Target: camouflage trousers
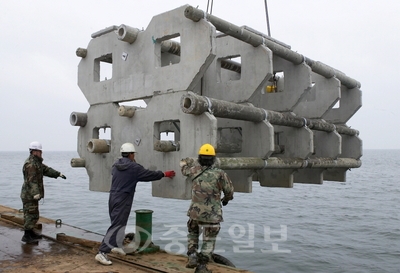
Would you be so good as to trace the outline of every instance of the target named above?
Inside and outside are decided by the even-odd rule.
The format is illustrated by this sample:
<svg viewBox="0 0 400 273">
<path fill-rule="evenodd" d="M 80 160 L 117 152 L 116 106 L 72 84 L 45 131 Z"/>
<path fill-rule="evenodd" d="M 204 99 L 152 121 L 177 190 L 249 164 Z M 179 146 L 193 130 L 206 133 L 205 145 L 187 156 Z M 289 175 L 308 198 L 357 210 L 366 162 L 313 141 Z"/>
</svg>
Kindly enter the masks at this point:
<svg viewBox="0 0 400 273">
<path fill-rule="evenodd" d="M 203 232 L 203 243 L 201 247 L 201 253 L 209 258 L 210 261 L 212 261 L 212 254 L 215 248 L 216 239 L 218 234 L 220 230 L 220 223 L 208 223 L 197 221 L 190 218 L 187 223 L 188 231 L 188 255 L 193 252 L 197 252 L 199 245 L 199 237 L 201 232 Z"/>
<path fill-rule="evenodd" d="M 24 229 L 27 230 L 32 230 L 35 226 L 37 222 L 39 219 L 39 204 L 37 200 L 32 200 L 26 201 L 28 200 L 22 200 L 23 204 L 24 222 Z"/>
</svg>

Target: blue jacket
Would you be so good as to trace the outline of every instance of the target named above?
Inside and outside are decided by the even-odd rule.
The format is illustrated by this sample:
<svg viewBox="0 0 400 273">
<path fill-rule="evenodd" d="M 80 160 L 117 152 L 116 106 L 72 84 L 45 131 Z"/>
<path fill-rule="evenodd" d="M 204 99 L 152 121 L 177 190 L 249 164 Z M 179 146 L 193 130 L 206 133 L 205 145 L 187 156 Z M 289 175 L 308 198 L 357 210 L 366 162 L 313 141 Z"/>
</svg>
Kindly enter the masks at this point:
<svg viewBox="0 0 400 273">
<path fill-rule="evenodd" d="M 113 165 L 112 170 L 112 183 L 110 193 L 128 193 L 133 195 L 135 191 L 137 182 L 142 181 L 152 181 L 161 179 L 165 174 L 161 171 L 153 171 L 146 169 L 141 165 L 137 163 L 132 161 L 129 158 L 123 157 L 116 161 Z"/>
</svg>

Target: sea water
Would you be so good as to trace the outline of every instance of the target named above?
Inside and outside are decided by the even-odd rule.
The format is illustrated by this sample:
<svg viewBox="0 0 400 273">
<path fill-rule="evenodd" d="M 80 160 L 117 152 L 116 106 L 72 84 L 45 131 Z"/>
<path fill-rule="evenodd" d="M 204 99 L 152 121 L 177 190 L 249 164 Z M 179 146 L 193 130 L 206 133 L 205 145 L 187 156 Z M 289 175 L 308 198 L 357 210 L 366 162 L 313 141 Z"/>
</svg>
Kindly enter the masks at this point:
<svg viewBox="0 0 400 273">
<path fill-rule="evenodd" d="M 226 257 L 238 267 L 259 273 L 274 272 L 400 272 L 400 150 L 365 150 L 362 159 L 362 167 L 347 172 L 347 182 L 332 182 L 326 181 L 321 185 L 295 184 L 292 189 L 260 187 L 258 182 L 253 182 L 253 193 L 235 193 L 234 199 L 224 209 L 224 219 L 216 245 L 216 253 Z M 88 177 L 85 168 L 71 168 L 70 163 L 71 158 L 79 157 L 76 152 L 43 152 L 44 163 L 66 175 L 67 180 L 44 177 L 45 199 L 40 201 L 40 212 L 42 216 L 54 219 L 60 219 L 65 223 L 99 233 L 104 234 L 109 226 L 110 222 L 108 214 L 108 193 L 89 191 Z M 181 254 L 186 253 L 186 212 L 190 201 L 151 197 L 151 183 L 140 182 L 137 187 L 131 215 L 128 223 L 127 232 L 135 232 L 135 209 L 153 209 L 153 242 L 168 251 Z M 23 207 L 19 196 L 22 183 L 22 164 L 28 156 L 28 152 L 0 152 L 0 204 L 18 209 Z"/>
</svg>

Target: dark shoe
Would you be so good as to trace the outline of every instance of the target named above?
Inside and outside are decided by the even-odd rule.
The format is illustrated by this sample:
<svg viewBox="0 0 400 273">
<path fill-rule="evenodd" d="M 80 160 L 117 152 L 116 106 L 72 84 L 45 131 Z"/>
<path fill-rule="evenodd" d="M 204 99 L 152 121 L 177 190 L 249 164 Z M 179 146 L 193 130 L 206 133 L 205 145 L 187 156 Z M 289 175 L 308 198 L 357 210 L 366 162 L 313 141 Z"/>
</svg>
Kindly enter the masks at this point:
<svg viewBox="0 0 400 273">
<path fill-rule="evenodd" d="M 32 238 L 30 230 L 25 230 L 25 232 L 21 240 L 22 241 L 28 244 L 30 244 L 37 243 L 37 239 Z"/>
<path fill-rule="evenodd" d="M 186 268 L 194 268 L 196 267 L 198 263 L 197 254 L 196 252 L 189 254 L 188 257 L 188 261 L 186 265 Z"/>
<path fill-rule="evenodd" d="M 199 264 L 196 268 L 194 272 L 195 273 L 212 273 L 212 271 L 207 268 L 206 265 L 207 264 Z"/>
<path fill-rule="evenodd" d="M 33 229 L 32 231 L 31 229 L 30 234 L 33 239 L 42 239 L 42 235 L 41 234 L 37 234 Z"/>
<path fill-rule="evenodd" d="M 209 261 L 210 260 L 207 256 L 202 253 L 199 253 L 198 256 L 198 264 L 196 268 L 194 273 L 212 273 L 212 271 L 208 269 L 206 265 Z"/>
</svg>

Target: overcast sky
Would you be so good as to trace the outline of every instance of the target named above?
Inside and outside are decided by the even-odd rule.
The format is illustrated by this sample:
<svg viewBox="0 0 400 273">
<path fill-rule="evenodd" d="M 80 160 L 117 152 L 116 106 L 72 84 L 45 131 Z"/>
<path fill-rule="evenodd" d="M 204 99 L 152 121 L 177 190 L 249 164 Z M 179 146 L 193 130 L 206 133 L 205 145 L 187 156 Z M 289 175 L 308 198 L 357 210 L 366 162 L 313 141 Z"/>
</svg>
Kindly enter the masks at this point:
<svg viewBox="0 0 400 273">
<path fill-rule="evenodd" d="M 87 112 L 89 105 L 77 85 L 77 66 L 80 60 L 74 53 L 78 47 L 86 48 L 94 32 L 110 26 L 124 24 L 142 29 L 147 27 L 154 15 L 188 4 L 207 10 L 207 0 L 168 1 L 154 0 L 139 1 L 97 0 L 73 0 L 65 1 L 43 0 L 27 1 L 0 1 L 0 20 L 1 46 L 0 55 L 1 71 L 0 90 L 1 94 L 0 105 L 1 116 L 0 151 L 25 151 L 32 140 L 41 141 L 45 151 L 76 151 L 77 127 L 70 125 L 69 116 L 74 111 Z M 341 71 L 360 82 L 363 93 L 363 106 L 346 124 L 359 131 L 365 149 L 400 149 L 400 132 L 399 109 L 400 45 L 400 0 L 383 0 L 379 1 L 365 0 L 268 0 L 269 17 L 272 37 L 290 45 L 292 49 L 316 61 L 320 61 Z M 267 34 L 264 0 L 214 0 L 212 14 L 239 26 L 246 25 Z"/>
</svg>

